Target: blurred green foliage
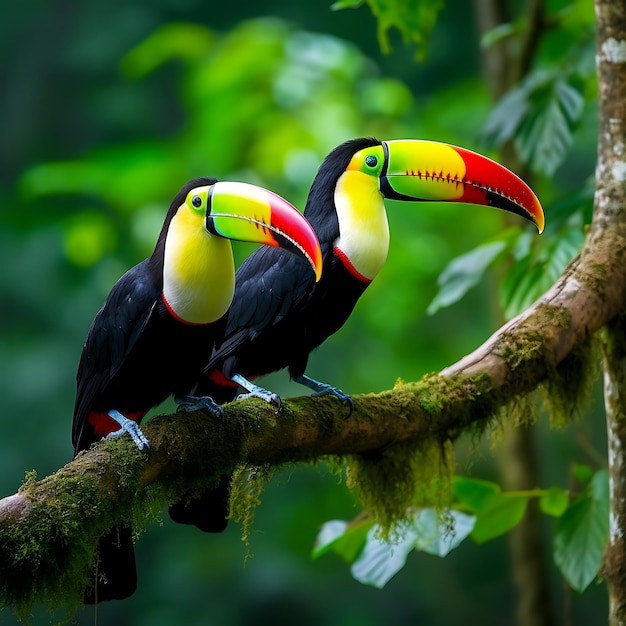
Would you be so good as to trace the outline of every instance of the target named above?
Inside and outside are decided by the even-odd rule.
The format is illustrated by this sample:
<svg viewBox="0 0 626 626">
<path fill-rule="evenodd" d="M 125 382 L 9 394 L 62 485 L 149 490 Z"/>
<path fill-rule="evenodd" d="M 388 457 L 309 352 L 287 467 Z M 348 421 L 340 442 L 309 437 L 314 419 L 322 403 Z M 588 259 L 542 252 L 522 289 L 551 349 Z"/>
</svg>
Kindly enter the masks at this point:
<svg viewBox="0 0 626 626">
<path fill-rule="evenodd" d="M 481 129 L 502 115 L 502 102 L 494 111 L 480 70 L 479 42 L 469 2 L 443 8 L 433 29 L 423 65 L 389 30 L 390 54 L 379 54 L 376 22 L 368 9 L 330 12 L 330 1 L 212 4 L 196 0 L 66 1 L 62 8 L 40 0 L 0 6 L 3 97 L 0 101 L 0 264 L 0 389 L 4 426 L 0 444 L 1 494 L 13 494 L 28 469 L 44 476 L 71 459 L 70 433 L 75 371 L 84 335 L 116 278 L 151 252 L 169 201 L 187 179 L 203 174 L 262 184 L 302 207 L 313 175 L 326 152 L 347 138 L 365 135 L 435 139 L 485 151 Z M 541 45 L 540 67 L 553 82 L 532 79 L 513 102 L 524 110 L 510 117 L 521 124 L 547 99 L 562 118 L 543 125 L 557 133 L 560 166 L 532 183 L 546 208 L 548 226 L 542 240 L 493 211 L 456 205 L 388 203 L 392 245 L 385 268 L 363 297 L 348 324 L 312 355 L 309 372 L 354 394 L 390 388 L 398 378 L 415 380 L 460 358 L 492 333 L 502 320 L 497 275 L 510 267 L 501 288 L 508 315 L 515 312 L 549 283 L 576 250 L 592 201 L 585 182 L 593 176 L 595 148 L 595 107 L 587 57 L 572 50 L 589 47 L 589 14 L 580 2 L 550 2 L 562 20 Z M 253 557 L 243 566 L 246 551 L 233 524 L 224 535 L 211 537 L 171 524 L 165 515 L 137 543 L 140 590 L 128 601 L 99 607 L 99 624 L 322 624 L 334 625 L 510 623 L 513 601 L 504 539 L 476 547 L 465 543 L 445 559 L 411 553 L 404 570 L 381 591 L 359 585 L 342 564 L 332 559 L 309 560 L 317 530 L 329 519 L 352 519 L 360 510 L 343 483 L 321 464 L 313 468 L 289 467 L 265 490 L 250 541 Z M 562 434 L 538 425 L 542 485 L 566 484 L 569 463 L 584 460 L 602 443 L 602 414 L 597 412 Z M 487 243 L 490 258 L 476 259 L 481 278 L 425 315 L 438 290 L 437 279 L 449 262 Z M 474 442 L 459 444 L 460 470 L 497 480 L 491 453 Z M 606 612 L 603 589 L 595 587 L 575 599 L 575 625 L 601 621 Z M 280 372 L 264 382 L 286 396 L 302 393 Z M 564 602 L 561 581 L 553 567 L 556 602 Z M 78 623 L 92 623 L 93 609 L 83 610 Z M 39 610 L 33 623 L 49 624 L 51 618 Z M 567 78 L 557 78 L 567 50 Z M 251 250 L 243 245 L 236 250 L 239 260 Z M 2 623 L 12 623 L 11 612 L 3 611 Z M 498 36 L 510 36 L 519 22 Z M 501 126 L 494 135 L 509 137 Z"/>
<path fill-rule="evenodd" d="M 397 28 L 400 32 L 405 45 L 412 42 L 417 46 L 416 58 L 423 61 L 426 57 L 429 38 L 437 20 L 438 15 L 444 4 L 442 0 L 365 0 L 377 20 L 378 28 L 378 39 L 382 52 L 390 53 L 391 48 L 388 31 L 392 28 Z M 332 5 L 332 9 L 357 8 L 363 4 L 363 0 L 338 0 Z"/>
<path fill-rule="evenodd" d="M 381 528 L 369 516 L 363 515 L 350 522 L 335 520 L 325 523 L 318 535 L 312 555 L 316 558 L 332 551 L 351 565 L 351 575 L 360 582 L 382 589 L 405 565 L 411 551 L 420 551 L 444 558 L 468 537 L 479 545 L 495 539 L 509 532 L 520 523 L 531 499 L 537 498 L 542 512 L 556 518 L 553 543 L 549 546 L 556 564 L 569 585 L 578 592 L 583 592 L 597 576 L 603 564 L 603 557 L 609 535 L 609 512 L 608 473 L 605 468 L 594 473 L 590 467 L 584 466 L 589 475 L 582 483 L 585 488 L 570 502 L 570 493 L 559 487 L 518 491 L 503 491 L 498 483 L 462 476 L 455 477 L 450 502 L 442 509 L 427 507 L 415 508 L 406 520 L 397 523 L 391 534 L 397 536 L 395 541 L 381 539 Z"/>
</svg>

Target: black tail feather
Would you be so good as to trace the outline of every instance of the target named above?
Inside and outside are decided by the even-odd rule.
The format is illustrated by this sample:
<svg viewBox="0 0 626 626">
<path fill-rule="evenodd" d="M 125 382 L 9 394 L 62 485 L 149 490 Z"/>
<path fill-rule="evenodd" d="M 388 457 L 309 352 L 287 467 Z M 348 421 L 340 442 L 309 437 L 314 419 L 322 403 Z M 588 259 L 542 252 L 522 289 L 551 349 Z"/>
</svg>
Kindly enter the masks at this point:
<svg viewBox="0 0 626 626">
<path fill-rule="evenodd" d="M 84 594 L 84 604 L 96 604 L 103 601 L 112 600 L 121 600 L 127 598 L 133 594 L 137 587 L 137 579 L 132 529 L 129 525 L 119 528 L 114 528 L 106 535 L 101 538 L 99 544 L 98 560 L 93 572 L 93 586 Z"/>
<path fill-rule="evenodd" d="M 204 532 L 213 533 L 223 532 L 226 528 L 228 523 L 230 490 L 230 483 L 231 477 L 227 475 L 222 475 L 218 484 L 215 488 L 202 490 L 198 493 L 185 495 L 177 502 L 169 507 L 170 518 L 176 523 L 194 525 Z"/>
</svg>

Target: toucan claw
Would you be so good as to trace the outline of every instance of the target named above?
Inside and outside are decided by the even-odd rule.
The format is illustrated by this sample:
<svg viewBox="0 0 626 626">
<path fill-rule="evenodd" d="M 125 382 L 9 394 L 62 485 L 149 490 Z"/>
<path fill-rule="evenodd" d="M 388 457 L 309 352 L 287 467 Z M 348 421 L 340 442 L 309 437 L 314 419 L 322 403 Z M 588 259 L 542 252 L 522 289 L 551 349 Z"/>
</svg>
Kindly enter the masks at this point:
<svg viewBox="0 0 626 626">
<path fill-rule="evenodd" d="M 248 392 L 248 393 L 240 394 L 235 398 L 238 400 L 249 398 L 258 398 L 276 406 L 279 412 L 282 408 L 282 401 L 279 395 L 274 393 L 254 384 L 240 374 L 234 374 L 230 379 Z"/>
<path fill-rule="evenodd" d="M 354 408 L 354 404 L 350 395 L 344 393 L 341 389 L 313 379 L 305 375 L 300 375 L 293 378 L 294 381 L 307 387 L 313 391 L 313 396 L 333 395 L 349 408 L 349 411 L 346 419 L 352 415 Z"/>
<path fill-rule="evenodd" d="M 138 424 L 134 421 L 127 418 L 114 408 L 107 413 L 111 418 L 120 425 L 120 429 L 117 430 L 110 433 L 106 436 L 107 439 L 117 437 L 127 433 L 131 436 L 135 444 L 140 451 L 149 454 L 150 452 L 150 443 L 141 430 Z"/>
<path fill-rule="evenodd" d="M 186 395 L 176 397 L 175 400 L 177 404 L 177 412 L 190 412 L 198 410 L 206 410 L 213 414 L 216 417 L 222 418 L 224 414 L 222 407 L 218 404 L 209 396 L 200 396 Z"/>
<path fill-rule="evenodd" d="M 311 395 L 316 397 L 320 396 L 331 395 L 335 397 L 345 405 L 348 407 L 348 414 L 346 415 L 346 419 L 352 415 L 354 408 L 354 403 L 350 395 L 346 394 L 336 387 L 328 386 L 328 388 L 323 390 L 316 391 Z"/>
<path fill-rule="evenodd" d="M 249 398 L 258 398 L 276 406 L 276 407 L 279 412 L 282 408 L 282 401 L 279 395 L 269 391 L 257 386 L 256 385 L 254 390 L 249 392 L 237 395 L 236 400 L 241 400 Z"/>
</svg>

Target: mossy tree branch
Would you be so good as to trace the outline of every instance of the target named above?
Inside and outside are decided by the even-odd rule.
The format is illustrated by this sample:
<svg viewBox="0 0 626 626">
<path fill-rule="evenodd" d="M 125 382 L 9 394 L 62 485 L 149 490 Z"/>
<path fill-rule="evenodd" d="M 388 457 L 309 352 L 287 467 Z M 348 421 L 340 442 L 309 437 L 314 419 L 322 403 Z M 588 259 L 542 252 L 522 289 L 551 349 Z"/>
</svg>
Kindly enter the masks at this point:
<svg viewBox="0 0 626 626">
<path fill-rule="evenodd" d="M 626 296 L 626 238 L 621 227 L 600 209 L 583 250 L 552 289 L 526 312 L 507 324 L 474 352 L 442 372 L 379 394 L 356 396 L 354 414 L 346 420 L 345 409 L 336 399 L 303 397 L 285 401 L 279 414 L 263 402 L 250 400 L 225 405 L 225 420 L 214 420 L 201 412 L 157 416 L 144 425 L 144 431 L 153 445 L 149 458 L 138 452 L 128 437 L 102 442 L 47 478 L 27 480 L 18 493 L 0 501 L 0 586 L 4 602 L 24 606 L 37 599 L 54 604 L 56 596 L 74 590 L 78 598 L 98 537 L 114 525 L 130 519 L 139 529 L 146 519 L 193 487 L 211 483 L 219 474 L 230 472 L 242 464 L 262 466 L 317 459 L 324 456 L 362 454 L 405 442 L 454 440 L 467 429 L 485 426 L 503 405 L 558 377 L 560 363 L 587 345 L 594 332 L 623 312 Z"/>
</svg>

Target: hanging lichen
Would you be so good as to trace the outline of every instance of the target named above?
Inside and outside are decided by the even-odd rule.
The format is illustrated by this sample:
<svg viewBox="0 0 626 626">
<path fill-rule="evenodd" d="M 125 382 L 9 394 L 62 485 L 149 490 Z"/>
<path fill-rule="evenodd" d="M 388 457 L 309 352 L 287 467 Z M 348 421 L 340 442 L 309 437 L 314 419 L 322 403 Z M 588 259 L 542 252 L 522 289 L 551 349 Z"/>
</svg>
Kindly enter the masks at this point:
<svg viewBox="0 0 626 626">
<path fill-rule="evenodd" d="M 492 420 L 489 435 L 492 448 L 496 448 L 503 443 L 506 436 L 507 430 L 506 425 L 516 427 L 529 426 L 537 422 L 538 414 L 538 404 L 537 395 L 534 391 L 522 396 L 517 396 L 499 409 L 497 419 Z"/>
<path fill-rule="evenodd" d="M 451 490 L 455 464 L 453 444 L 450 440 L 429 440 L 394 445 L 366 455 L 354 455 L 348 458 L 347 477 L 347 485 L 354 489 L 365 510 L 380 527 L 382 536 L 388 537 L 397 527 L 397 522 L 407 519 L 416 506 L 434 506 L 441 509 L 448 500 Z"/>
<path fill-rule="evenodd" d="M 575 347 L 569 354 L 556 368 L 552 368 L 544 385 L 546 406 L 550 416 L 551 425 L 556 428 L 563 428 L 584 413 L 585 408 L 591 405 L 594 385 L 598 378 L 600 372 L 597 345 L 595 341 L 589 341 L 588 343 Z"/>
<path fill-rule="evenodd" d="M 231 481 L 230 516 L 233 521 L 241 525 L 241 538 L 248 551 L 247 559 L 250 554 L 250 545 L 249 541 L 250 531 L 255 518 L 256 509 L 261 503 L 261 495 L 273 473 L 273 469 L 267 465 L 260 467 L 242 466 L 235 471 Z"/>
</svg>

